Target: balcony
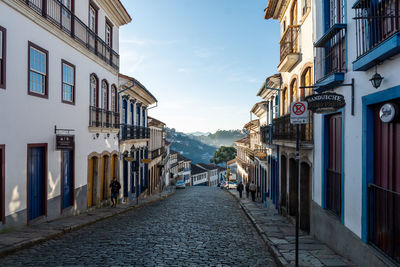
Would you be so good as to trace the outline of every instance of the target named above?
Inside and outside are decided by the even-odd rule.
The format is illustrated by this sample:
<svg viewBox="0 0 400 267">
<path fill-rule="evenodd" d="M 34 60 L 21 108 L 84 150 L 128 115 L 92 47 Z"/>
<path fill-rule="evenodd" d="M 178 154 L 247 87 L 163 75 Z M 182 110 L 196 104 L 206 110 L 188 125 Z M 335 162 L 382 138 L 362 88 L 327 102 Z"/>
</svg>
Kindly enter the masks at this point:
<svg viewBox="0 0 400 267">
<path fill-rule="evenodd" d="M 272 134 L 273 126 L 271 125 L 261 126 L 261 139 L 263 144 L 267 144 L 268 145 L 272 144 Z"/>
<path fill-rule="evenodd" d="M 87 48 L 91 52 L 99 57 L 99 58 L 118 71 L 119 69 L 119 55 L 98 36 L 66 7 L 57 0 L 19 0 L 24 3 L 30 8 L 53 24 L 58 27 L 66 34 Z"/>
<path fill-rule="evenodd" d="M 151 152 L 151 159 L 154 159 L 164 154 L 165 148 L 163 147 L 156 149 L 152 151 Z"/>
<path fill-rule="evenodd" d="M 119 113 L 114 112 L 91 106 L 89 108 L 89 126 L 92 127 L 111 128 L 118 129 L 119 127 L 119 123 L 120 117 Z"/>
<path fill-rule="evenodd" d="M 400 10 L 399 2 L 396 0 L 380 0 L 379 3 L 371 4 L 371 1 L 360 0 L 352 7 L 355 9 L 356 33 L 357 58 L 353 63 L 353 69 L 356 71 L 364 71 L 389 58 L 399 53 L 400 53 L 400 18 L 399 14 Z"/>
<path fill-rule="evenodd" d="M 296 125 L 290 123 L 290 114 L 287 114 L 274 119 L 273 134 L 273 140 L 276 141 L 276 140 L 291 141 L 296 142 Z M 300 141 L 307 143 L 313 143 L 313 133 L 312 116 L 309 116 L 310 122 L 307 124 L 300 124 Z"/>
<path fill-rule="evenodd" d="M 298 38 L 299 26 L 295 25 L 290 25 L 286 30 L 282 36 L 280 42 L 280 63 L 278 67 L 278 72 L 285 72 L 289 71 L 297 64 L 300 59 L 299 47 L 298 42 Z"/>
<path fill-rule="evenodd" d="M 129 125 L 125 124 L 121 124 L 120 136 L 122 141 L 128 140 L 141 139 L 149 139 L 150 137 L 150 128 L 142 126 Z"/>
</svg>

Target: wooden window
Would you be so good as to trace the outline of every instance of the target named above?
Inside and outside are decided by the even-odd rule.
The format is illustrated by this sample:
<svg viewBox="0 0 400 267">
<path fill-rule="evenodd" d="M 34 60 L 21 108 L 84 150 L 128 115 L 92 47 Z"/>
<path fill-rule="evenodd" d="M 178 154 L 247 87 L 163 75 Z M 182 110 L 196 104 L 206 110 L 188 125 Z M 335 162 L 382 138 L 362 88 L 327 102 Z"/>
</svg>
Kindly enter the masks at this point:
<svg viewBox="0 0 400 267">
<path fill-rule="evenodd" d="M 29 41 L 28 50 L 28 94 L 46 98 L 48 98 L 48 51 L 30 42 Z"/>
<path fill-rule="evenodd" d="M 98 80 L 96 76 L 97 75 L 92 74 L 90 77 L 90 106 L 95 107 L 99 106 L 98 105 Z"/>
<path fill-rule="evenodd" d="M 310 6 L 310 0 L 302 0 L 302 15 L 304 16 L 310 8 L 311 4 Z"/>
<path fill-rule="evenodd" d="M 113 27 L 111 23 L 112 22 L 108 22 L 110 21 L 106 19 L 105 30 L 105 41 L 108 46 L 112 48 L 113 32 Z"/>
<path fill-rule="evenodd" d="M 62 60 L 62 102 L 72 104 L 76 103 L 75 102 L 75 65 L 71 64 L 66 61 Z"/>
<path fill-rule="evenodd" d="M 307 67 L 309 68 L 306 68 L 302 75 L 301 80 L 301 86 L 311 86 L 312 84 L 312 78 L 311 67 Z M 305 97 L 311 94 L 312 94 L 312 88 L 303 88 L 301 91 L 301 100 L 304 101 Z"/>
<path fill-rule="evenodd" d="M 298 86 L 297 79 L 294 79 L 291 84 L 291 94 L 290 99 L 289 108 L 291 103 L 297 101 L 298 99 Z"/>
<path fill-rule="evenodd" d="M 108 87 L 108 82 L 105 80 L 102 81 L 101 98 L 101 108 L 105 110 L 108 110 L 109 107 L 108 102 L 108 94 L 109 90 Z"/>
<path fill-rule="evenodd" d="M 289 19 L 291 19 L 290 23 L 291 21 L 290 25 L 297 25 L 297 0 L 295 0 L 292 6 L 291 13 L 291 18 Z"/>
<path fill-rule="evenodd" d="M 118 97 L 117 89 L 115 85 L 112 85 L 111 88 L 111 111 L 118 113 L 118 102 L 117 95 Z"/>
<path fill-rule="evenodd" d="M 6 29 L 0 26 L 0 88 L 6 89 Z"/>
<path fill-rule="evenodd" d="M 93 32 L 97 34 L 97 29 L 98 13 L 98 9 L 96 5 L 90 1 L 89 6 L 89 27 Z"/>
</svg>

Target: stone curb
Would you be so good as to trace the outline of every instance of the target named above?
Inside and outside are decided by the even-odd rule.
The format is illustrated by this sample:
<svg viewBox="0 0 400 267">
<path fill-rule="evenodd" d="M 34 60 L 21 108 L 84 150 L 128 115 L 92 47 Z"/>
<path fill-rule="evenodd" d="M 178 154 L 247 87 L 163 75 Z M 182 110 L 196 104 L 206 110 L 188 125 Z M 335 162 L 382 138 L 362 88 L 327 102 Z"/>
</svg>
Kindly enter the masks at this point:
<svg viewBox="0 0 400 267">
<path fill-rule="evenodd" d="M 251 222 L 262 239 L 270 252 L 274 258 L 278 266 L 283 267 L 291 266 L 286 260 L 276 247 L 270 241 L 261 228 L 257 223 L 255 219 L 250 213 L 248 209 L 241 203 L 240 199 L 238 199 L 236 195 L 227 190 L 232 197 L 236 199 L 242 209 Z"/>
<path fill-rule="evenodd" d="M 4 258 L 6 256 L 16 252 L 20 250 L 28 248 L 42 243 L 60 236 L 67 233 L 78 230 L 84 227 L 88 226 L 97 222 L 105 220 L 112 217 L 116 215 L 122 214 L 134 209 L 142 207 L 150 204 L 156 202 L 163 200 L 173 195 L 176 191 L 174 190 L 164 195 L 145 202 L 139 203 L 138 205 L 134 204 L 120 209 L 110 214 L 96 218 L 91 221 L 86 221 L 79 224 L 74 225 L 65 227 L 60 230 L 54 230 L 57 232 L 40 237 L 37 237 L 11 245 L 3 249 L 0 249 L 0 258 Z M 86 215 L 86 212 L 76 216 Z M 95 212 L 94 210 L 90 212 Z"/>
</svg>

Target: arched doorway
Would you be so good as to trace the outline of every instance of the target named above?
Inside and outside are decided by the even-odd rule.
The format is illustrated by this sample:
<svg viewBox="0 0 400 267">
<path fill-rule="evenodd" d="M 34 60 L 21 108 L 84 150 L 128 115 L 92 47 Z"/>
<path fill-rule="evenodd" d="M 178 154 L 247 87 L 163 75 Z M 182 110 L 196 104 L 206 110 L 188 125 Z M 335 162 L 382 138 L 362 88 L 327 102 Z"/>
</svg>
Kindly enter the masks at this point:
<svg viewBox="0 0 400 267">
<path fill-rule="evenodd" d="M 96 205 L 97 195 L 97 191 L 98 191 L 97 187 L 98 183 L 98 159 L 97 157 L 93 157 L 89 159 L 89 168 L 88 187 L 88 207 L 91 207 Z"/>
<path fill-rule="evenodd" d="M 281 199 L 280 204 L 281 202 L 281 207 L 286 207 L 287 205 L 287 161 L 286 157 L 282 155 L 281 158 L 281 195 Z"/>
<path fill-rule="evenodd" d="M 289 161 L 289 213 L 291 216 L 295 216 L 296 214 L 296 200 L 297 196 L 296 187 L 296 163 L 294 158 L 291 158 Z"/>
<path fill-rule="evenodd" d="M 310 214 L 311 196 L 311 192 L 310 171 L 310 167 L 308 163 L 302 162 L 300 168 L 300 228 L 304 231 L 309 232 L 310 230 Z"/>
</svg>

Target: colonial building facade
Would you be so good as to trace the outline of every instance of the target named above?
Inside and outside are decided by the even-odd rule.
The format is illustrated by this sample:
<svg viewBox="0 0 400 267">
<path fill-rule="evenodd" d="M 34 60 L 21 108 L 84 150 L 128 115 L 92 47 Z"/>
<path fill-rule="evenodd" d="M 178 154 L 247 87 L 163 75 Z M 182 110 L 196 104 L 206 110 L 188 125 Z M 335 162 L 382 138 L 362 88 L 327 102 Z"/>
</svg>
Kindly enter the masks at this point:
<svg viewBox="0 0 400 267">
<path fill-rule="evenodd" d="M 119 27 L 130 22 L 131 18 L 118 0 L 107 1 L 101 0 L 66 1 L 0 0 L 0 104 L 3 112 L 13 116 L 2 116 L 2 124 L 8 129 L 0 132 L 1 177 L 0 200 L 0 218 L 3 223 L 0 228 L 15 225 L 29 224 L 55 218 L 62 215 L 76 214 L 92 206 L 99 205 L 108 198 L 107 182 L 114 176 L 118 176 L 118 131 L 119 117 L 116 98 L 118 83 L 119 57 L 118 53 L 119 41 Z M 22 28 L 25 34 L 20 34 Z"/>
<path fill-rule="evenodd" d="M 149 165 L 149 187 L 148 194 L 152 194 L 154 192 L 160 192 L 163 188 L 165 184 L 162 178 L 162 174 L 164 166 L 165 147 L 164 143 L 163 134 L 163 129 L 166 124 L 154 118 L 150 117 L 149 116 L 150 139 L 149 148 L 151 161 Z"/>
</svg>

